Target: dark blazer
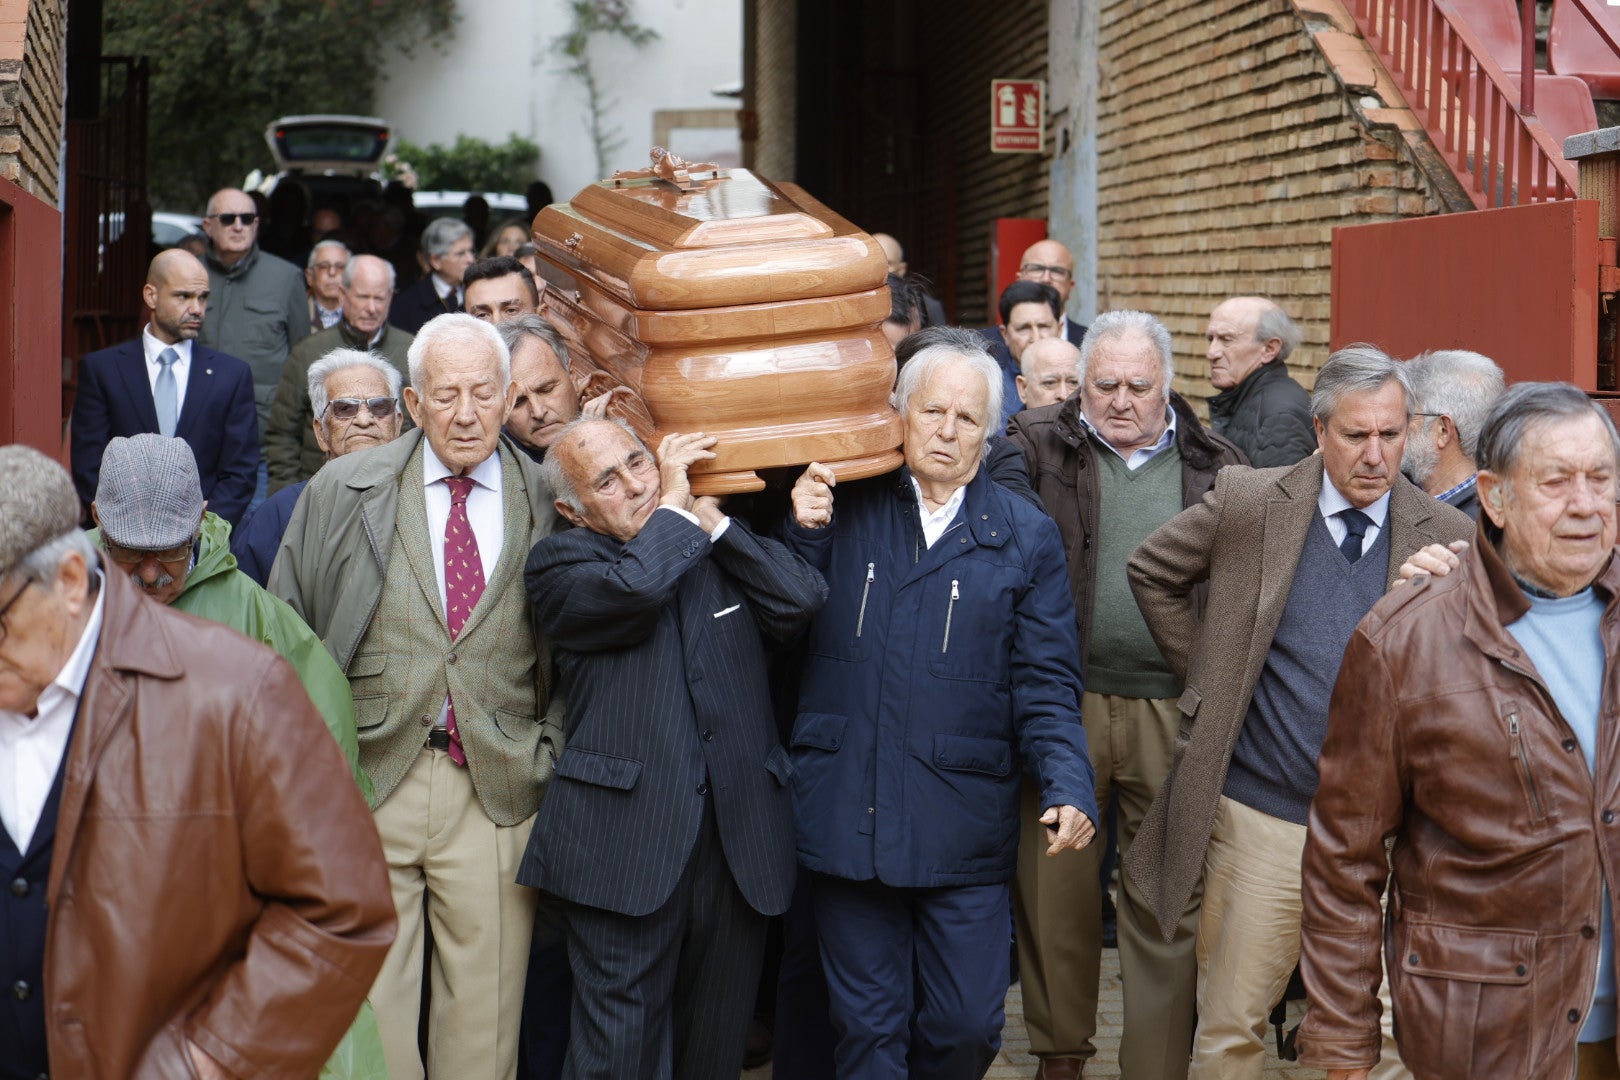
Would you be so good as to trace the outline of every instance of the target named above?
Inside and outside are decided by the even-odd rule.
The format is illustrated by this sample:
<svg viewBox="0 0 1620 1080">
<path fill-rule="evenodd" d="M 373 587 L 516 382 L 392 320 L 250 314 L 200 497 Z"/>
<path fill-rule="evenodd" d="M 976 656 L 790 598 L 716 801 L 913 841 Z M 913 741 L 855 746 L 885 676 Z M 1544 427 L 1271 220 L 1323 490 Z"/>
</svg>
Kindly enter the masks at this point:
<svg viewBox="0 0 1620 1080">
<path fill-rule="evenodd" d="M 758 538 L 735 518 L 717 542 L 678 512 L 655 512 L 627 544 L 582 528 L 543 538 L 531 551 L 524 578 L 540 624 L 552 642 L 560 689 L 566 700 L 568 741 L 533 829 L 517 880 L 579 904 L 631 916 L 650 915 L 669 899 L 688 862 L 709 800 L 731 874 L 749 905 L 764 915 L 781 914 L 788 906 L 796 868 L 788 789 L 791 767 L 773 719 L 762 637 L 789 640 L 821 609 L 827 591 L 822 576 L 775 541 Z"/>
<path fill-rule="evenodd" d="M 258 427 L 251 370 L 244 361 L 193 342 L 186 389 L 175 434 L 192 446 L 204 496 L 213 512 L 234 526 L 241 520 L 255 492 L 260 456 Z M 103 452 L 110 439 L 160 431 L 140 338 L 86 355 L 80 363 L 79 385 L 72 413 L 71 465 L 78 493 L 87 506 L 95 498 Z"/>
<path fill-rule="evenodd" d="M 432 275 L 428 274 L 412 285 L 396 293 L 391 304 L 387 322 L 397 328 L 413 335 L 428 321 L 441 314 L 463 310 L 462 305 L 452 300 L 446 301 L 440 297 L 434 285 Z"/>
</svg>

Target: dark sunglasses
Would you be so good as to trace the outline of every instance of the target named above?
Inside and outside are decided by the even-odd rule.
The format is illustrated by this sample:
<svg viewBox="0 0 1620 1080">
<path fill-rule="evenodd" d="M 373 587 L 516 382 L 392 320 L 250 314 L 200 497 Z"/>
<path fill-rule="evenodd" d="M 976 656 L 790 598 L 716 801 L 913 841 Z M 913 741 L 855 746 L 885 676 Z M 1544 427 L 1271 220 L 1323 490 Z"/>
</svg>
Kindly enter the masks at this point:
<svg viewBox="0 0 1620 1080">
<path fill-rule="evenodd" d="M 365 399 L 353 398 L 342 398 L 332 399 L 328 404 L 328 414 L 337 419 L 348 420 L 355 418 L 363 406 L 376 419 L 385 420 L 393 416 L 396 408 L 396 403 L 393 398 L 384 396 Z"/>
<path fill-rule="evenodd" d="M 259 215 L 255 212 L 248 212 L 244 213 L 222 213 L 215 215 L 215 219 L 227 227 L 236 225 L 238 221 L 245 226 L 252 226 L 258 219 Z"/>
</svg>

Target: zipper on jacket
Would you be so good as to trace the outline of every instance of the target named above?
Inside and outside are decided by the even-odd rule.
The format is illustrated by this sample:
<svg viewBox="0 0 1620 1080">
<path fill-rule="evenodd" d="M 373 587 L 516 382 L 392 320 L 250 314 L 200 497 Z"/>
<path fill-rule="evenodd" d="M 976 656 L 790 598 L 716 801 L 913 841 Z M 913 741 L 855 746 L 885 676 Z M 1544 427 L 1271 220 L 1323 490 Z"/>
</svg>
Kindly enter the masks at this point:
<svg viewBox="0 0 1620 1080">
<path fill-rule="evenodd" d="M 864 616 L 871 587 L 875 579 L 875 562 L 869 562 L 860 604 L 855 635 L 857 639 L 862 637 L 864 622 Z"/>
<path fill-rule="evenodd" d="M 941 654 L 948 652 L 948 648 L 954 605 L 960 598 L 959 591 L 959 579 L 952 579 L 951 584 L 951 591 L 947 610 Z"/>
<path fill-rule="evenodd" d="M 1528 758 L 1523 746 L 1517 713 L 1509 713 L 1507 720 L 1510 737 L 1511 754 L 1516 760 L 1526 787 L 1535 819 L 1538 823 L 1545 818 L 1540 796 L 1530 769 Z"/>
</svg>

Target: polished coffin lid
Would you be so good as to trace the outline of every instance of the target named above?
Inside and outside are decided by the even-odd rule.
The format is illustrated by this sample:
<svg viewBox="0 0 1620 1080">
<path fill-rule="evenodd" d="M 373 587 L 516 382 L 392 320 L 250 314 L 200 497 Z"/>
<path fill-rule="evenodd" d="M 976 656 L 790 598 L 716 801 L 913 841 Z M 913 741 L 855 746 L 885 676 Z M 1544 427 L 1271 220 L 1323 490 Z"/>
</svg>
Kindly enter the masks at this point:
<svg viewBox="0 0 1620 1080">
<path fill-rule="evenodd" d="M 701 430 L 719 437 L 715 460 L 693 467 L 692 483 L 699 493 L 756 490 L 764 485 L 753 470 L 825 461 L 844 479 L 887 471 L 899 465 L 900 422 L 887 400 L 894 373 L 892 352 L 878 327 L 890 311 L 885 257 L 872 239 L 792 184 L 772 184 L 742 169 L 695 175 L 690 191 L 661 180 L 605 181 L 583 189 L 571 203 L 547 207 L 535 218 L 534 237 L 548 292 L 548 315 L 592 367 L 589 393 L 622 386 L 608 412 L 630 421 L 650 444 L 671 431 Z"/>
</svg>

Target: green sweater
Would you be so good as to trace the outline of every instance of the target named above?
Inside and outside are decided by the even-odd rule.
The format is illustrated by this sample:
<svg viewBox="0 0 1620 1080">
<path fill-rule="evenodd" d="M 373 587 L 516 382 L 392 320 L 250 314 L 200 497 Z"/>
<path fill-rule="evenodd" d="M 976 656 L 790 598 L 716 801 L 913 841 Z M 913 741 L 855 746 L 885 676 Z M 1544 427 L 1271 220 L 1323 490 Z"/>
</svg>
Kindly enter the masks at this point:
<svg viewBox="0 0 1620 1080">
<path fill-rule="evenodd" d="M 1127 561 L 1146 536 L 1182 510 L 1182 466 L 1178 450 L 1171 445 L 1133 472 L 1113 450 L 1098 444 L 1094 452 L 1100 489 L 1094 606 L 1084 688 L 1089 692 L 1135 698 L 1176 698 L 1182 690 L 1149 633 L 1127 581 Z"/>
</svg>

